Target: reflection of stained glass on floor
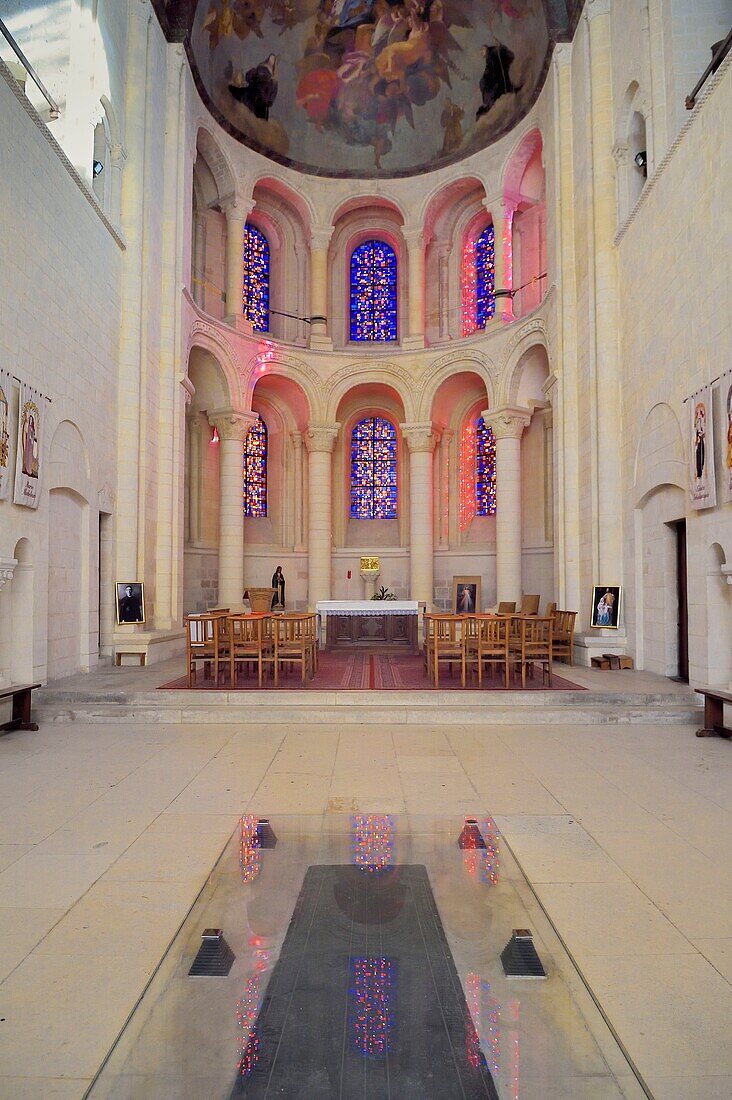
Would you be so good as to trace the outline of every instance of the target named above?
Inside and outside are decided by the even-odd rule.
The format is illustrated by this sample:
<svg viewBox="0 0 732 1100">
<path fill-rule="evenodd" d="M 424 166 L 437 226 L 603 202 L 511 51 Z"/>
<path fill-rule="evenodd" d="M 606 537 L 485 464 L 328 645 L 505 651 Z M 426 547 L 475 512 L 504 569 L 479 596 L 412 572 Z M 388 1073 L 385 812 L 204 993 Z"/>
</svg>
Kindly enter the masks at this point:
<svg viewBox="0 0 732 1100">
<path fill-rule="evenodd" d="M 353 852 L 353 861 L 355 865 L 371 872 L 379 871 L 393 864 L 394 857 L 393 846 L 394 821 L 386 815 L 357 815 L 352 820 Z"/>
</svg>

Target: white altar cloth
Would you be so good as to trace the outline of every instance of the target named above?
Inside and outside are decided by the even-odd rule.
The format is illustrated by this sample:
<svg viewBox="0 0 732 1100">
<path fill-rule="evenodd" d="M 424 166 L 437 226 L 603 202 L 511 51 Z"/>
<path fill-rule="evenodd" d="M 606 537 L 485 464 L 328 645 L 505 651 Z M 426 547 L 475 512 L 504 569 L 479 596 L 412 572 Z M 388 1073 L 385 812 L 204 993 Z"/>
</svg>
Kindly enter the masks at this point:
<svg viewBox="0 0 732 1100">
<path fill-rule="evenodd" d="M 316 612 L 323 620 L 329 615 L 333 616 L 398 614 L 407 615 L 418 615 L 419 611 L 418 601 L 406 600 L 383 601 L 361 600 L 329 600 L 316 602 Z"/>
</svg>

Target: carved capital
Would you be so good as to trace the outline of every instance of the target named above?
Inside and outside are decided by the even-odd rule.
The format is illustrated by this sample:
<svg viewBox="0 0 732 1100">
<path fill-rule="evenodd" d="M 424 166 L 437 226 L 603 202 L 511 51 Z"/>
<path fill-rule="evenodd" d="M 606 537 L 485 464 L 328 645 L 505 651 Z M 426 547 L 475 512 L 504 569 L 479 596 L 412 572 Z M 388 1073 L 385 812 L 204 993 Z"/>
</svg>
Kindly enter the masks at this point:
<svg viewBox="0 0 732 1100">
<path fill-rule="evenodd" d="M 722 565 L 720 568 L 723 576 L 728 584 L 732 586 L 732 566 Z"/>
<path fill-rule="evenodd" d="M 244 224 L 255 205 L 254 199 L 245 199 L 232 195 L 220 204 L 222 209 L 226 216 L 227 224 Z"/>
<path fill-rule="evenodd" d="M 332 453 L 341 425 L 339 423 L 330 425 L 323 425 L 313 424 L 309 426 L 305 434 L 305 442 L 309 452 L 317 452 Z"/>
<path fill-rule="evenodd" d="M 250 428 L 257 422 L 258 416 L 253 412 L 242 412 L 229 409 L 227 410 L 218 410 L 208 413 L 208 419 L 210 424 L 217 429 L 220 440 L 233 440 L 243 442 Z"/>
<path fill-rule="evenodd" d="M 431 453 L 434 449 L 437 440 L 437 436 L 433 429 L 432 421 L 416 423 L 416 422 L 400 424 L 400 429 L 408 445 L 410 453 Z"/>
<path fill-rule="evenodd" d="M 127 159 L 128 155 L 124 145 L 117 143 L 110 146 L 110 159 L 112 166 L 122 168 Z"/>
<path fill-rule="evenodd" d="M 290 432 L 290 437 L 292 442 L 295 447 L 301 446 L 303 441 L 303 433 L 298 430 L 294 430 Z"/>
<path fill-rule="evenodd" d="M 629 147 L 627 143 L 619 142 L 612 147 L 612 155 L 616 165 L 619 167 L 623 166 L 628 163 L 629 151 Z"/>
<path fill-rule="evenodd" d="M 15 568 L 18 563 L 17 559 L 0 559 L 0 592 L 8 580 L 12 580 Z"/>
<path fill-rule="evenodd" d="M 324 251 L 328 248 L 333 232 L 333 226 L 325 227 L 312 227 L 310 234 L 310 248 L 314 251 Z"/>
<path fill-rule="evenodd" d="M 531 421 L 531 412 L 528 408 L 509 406 L 503 406 L 492 409 L 487 409 L 481 414 L 486 425 L 490 426 L 496 439 L 520 439 L 525 429 Z"/>
<path fill-rule="evenodd" d="M 424 234 L 422 228 L 413 226 L 403 228 L 403 237 L 409 250 L 416 249 L 423 249 L 425 244 Z"/>
</svg>

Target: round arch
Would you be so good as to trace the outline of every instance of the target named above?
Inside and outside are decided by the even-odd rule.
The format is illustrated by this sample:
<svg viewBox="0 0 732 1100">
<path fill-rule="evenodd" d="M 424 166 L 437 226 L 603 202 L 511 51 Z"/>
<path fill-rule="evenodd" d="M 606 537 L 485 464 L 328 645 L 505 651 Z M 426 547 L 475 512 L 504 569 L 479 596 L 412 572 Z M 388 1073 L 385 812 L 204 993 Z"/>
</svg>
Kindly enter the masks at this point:
<svg viewBox="0 0 732 1100">
<path fill-rule="evenodd" d="M 402 402 L 406 421 L 416 420 L 416 405 L 412 378 L 405 369 L 393 363 L 380 361 L 375 363 L 367 362 L 349 364 L 337 372 L 330 380 L 325 390 L 324 399 L 326 422 L 333 422 L 337 419 L 336 414 L 341 401 L 347 392 L 357 386 L 368 384 L 391 387 Z"/>
<path fill-rule="evenodd" d="M 265 378 L 280 377 L 291 383 L 301 392 L 309 421 L 319 421 L 324 403 L 320 397 L 321 381 L 312 369 L 304 362 L 292 356 L 287 356 L 279 353 L 274 345 L 264 340 L 260 349 L 248 362 L 242 373 L 242 391 L 243 407 L 250 410 L 257 384 Z"/>
<path fill-rule="evenodd" d="M 242 407 L 243 396 L 241 379 L 236 355 L 232 347 L 219 331 L 207 322 L 195 321 L 191 328 L 185 358 L 186 367 L 185 378 L 189 373 L 191 354 L 196 347 L 210 353 L 222 374 L 230 403 L 232 407 Z"/>
<path fill-rule="evenodd" d="M 477 350 L 467 351 L 457 353 L 453 352 L 432 363 L 425 372 L 416 395 L 416 420 L 425 421 L 431 418 L 435 398 L 443 383 L 455 375 L 467 372 L 478 376 L 485 387 L 489 407 L 495 404 L 493 376 L 495 372 L 493 365 L 483 353 Z"/>
</svg>

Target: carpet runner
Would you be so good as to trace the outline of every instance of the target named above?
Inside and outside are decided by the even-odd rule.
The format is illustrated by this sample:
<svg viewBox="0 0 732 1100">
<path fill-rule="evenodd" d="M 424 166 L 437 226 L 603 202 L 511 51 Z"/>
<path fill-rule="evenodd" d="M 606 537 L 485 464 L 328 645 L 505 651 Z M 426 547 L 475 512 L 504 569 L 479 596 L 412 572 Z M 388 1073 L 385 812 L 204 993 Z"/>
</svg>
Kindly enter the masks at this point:
<svg viewBox="0 0 732 1100">
<path fill-rule="evenodd" d="M 374 655 L 362 652 L 325 652 L 320 653 L 318 671 L 313 679 L 306 681 L 305 690 L 370 690 L 435 691 L 434 683 L 426 676 L 422 655 Z M 217 685 L 212 678 L 205 679 L 200 667 L 194 687 L 189 689 L 185 675 L 163 685 L 157 690 L 247 690 L 258 689 L 256 670 L 246 677 L 240 671 L 233 689 L 229 681 L 227 664 Z M 578 685 L 554 673 L 551 689 L 542 683 L 541 671 L 537 669 L 533 678 L 527 680 L 526 690 L 584 690 Z M 280 669 L 279 690 L 302 690 L 300 668 L 291 669 Z M 484 675 L 482 689 L 478 687 L 477 678 L 468 677 L 466 690 L 506 690 L 501 677 Z M 445 669 L 440 671 L 439 690 L 461 690 L 459 674 L 455 668 L 452 678 Z M 508 690 L 522 690 L 520 677 L 512 676 Z M 272 677 L 268 675 L 263 686 L 270 691 L 273 687 Z"/>
</svg>

